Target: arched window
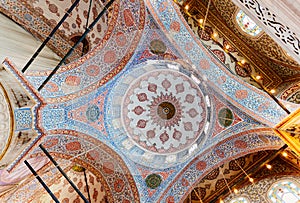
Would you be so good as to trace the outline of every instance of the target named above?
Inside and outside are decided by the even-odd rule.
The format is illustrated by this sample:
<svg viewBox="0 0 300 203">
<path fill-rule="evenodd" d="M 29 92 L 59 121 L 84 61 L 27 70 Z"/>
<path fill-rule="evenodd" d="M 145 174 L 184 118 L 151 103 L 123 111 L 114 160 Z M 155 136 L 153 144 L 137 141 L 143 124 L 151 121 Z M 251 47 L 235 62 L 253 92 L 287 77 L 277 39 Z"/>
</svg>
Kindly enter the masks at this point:
<svg viewBox="0 0 300 203">
<path fill-rule="evenodd" d="M 257 36 L 262 30 L 254 21 L 241 10 L 240 9 L 236 16 L 236 20 L 239 26 L 243 31 L 252 36 Z"/>
<path fill-rule="evenodd" d="M 233 199 L 229 202 L 232 203 L 249 203 L 248 199 L 244 197 L 238 197 Z"/>
<path fill-rule="evenodd" d="M 290 180 L 282 180 L 272 185 L 267 194 L 269 199 L 274 203 L 300 203 L 300 188 L 299 184 Z"/>
</svg>

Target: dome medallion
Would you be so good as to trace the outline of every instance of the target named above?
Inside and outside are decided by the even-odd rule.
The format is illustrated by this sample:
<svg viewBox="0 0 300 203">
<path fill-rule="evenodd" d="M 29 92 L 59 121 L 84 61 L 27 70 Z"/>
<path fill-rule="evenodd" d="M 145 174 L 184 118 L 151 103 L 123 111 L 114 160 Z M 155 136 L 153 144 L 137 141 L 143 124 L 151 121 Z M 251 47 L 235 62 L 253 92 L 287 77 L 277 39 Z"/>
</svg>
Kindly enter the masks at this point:
<svg viewBox="0 0 300 203">
<path fill-rule="evenodd" d="M 135 141 L 137 145 L 146 150 L 158 153 L 170 153 L 179 151 L 188 147 L 198 138 L 202 131 L 206 114 L 203 95 L 201 91 L 190 78 L 183 74 L 172 70 L 157 70 L 145 74 L 133 82 L 124 97 L 123 110 L 123 119 L 124 125 L 131 138 Z"/>
<path fill-rule="evenodd" d="M 205 124 L 208 123 L 208 108 L 205 99 L 206 91 L 202 91 L 202 85 L 195 82 L 192 78 L 187 70 L 180 69 L 181 65 L 173 62 L 163 62 L 147 61 L 143 67 L 137 68 L 123 77 L 118 86 L 114 88 L 120 98 L 113 98 L 113 104 L 112 109 L 116 112 L 121 111 L 120 118 L 112 121 L 114 125 L 119 124 L 118 128 L 124 130 L 127 139 L 117 140 L 122 148 L 126 148 L 129 151 L 124 151 L 135 161 L 141 162 L 151 166 L 163 168 L 173 164 L 177 164 L 186 159 L 191 155 L 191 148 L 198 150 L 200 145 L 204 142 L 206 135 L 204 132 Z M 177 64 L 178 70 L 172 70 L 170 64 Z M 112 117 L 118 118 L 117 113 Z"/>
</svg>

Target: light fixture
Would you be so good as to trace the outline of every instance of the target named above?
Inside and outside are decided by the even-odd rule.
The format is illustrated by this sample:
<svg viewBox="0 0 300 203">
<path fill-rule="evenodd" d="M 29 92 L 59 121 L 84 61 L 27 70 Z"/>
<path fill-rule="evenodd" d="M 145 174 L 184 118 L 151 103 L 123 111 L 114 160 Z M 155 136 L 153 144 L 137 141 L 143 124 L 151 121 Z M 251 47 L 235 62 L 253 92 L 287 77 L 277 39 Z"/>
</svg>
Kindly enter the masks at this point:
<svg viewBox="0 0 300 203">
<path fill-rule="evenodd" d="M 203 18 L 199 19 L 199 23 L 202 24 L 203 24 L 203 19 L 201 19 Z"/>
<path fill-rule="evenodd" d="M 216 38 L 218 35 L 215 31 L 212 36 L 214 37 L 212 38 Z"/>
<path fill-rule="evenodd" d="M 247 62 L 244 60 L 245 59 L 241 60 L 241 64 L 243 64 L 243 65 Z"/>
<path fill-rule="evenodd" d="M 285 158 L 286 157 L 288 156 L 287 152 L 282 152 L 282 154 Z"/>
<path fill-rule="evenodd" d="M 258 74 L 256 77 L 257 80 L 260 80 L 261 78 L 260 74 L 259 76 Z"/>
<path fill-rule="evenodd" d="M 254 181 L 254 179 L 250 177 L 249 176 L 249 180 L 252 184 Z"/>
<path fill-rule="evenodd" d="M 270 169 L 273 167 L 269 164 L 266 164 L 266 166 L 269 170 Z"/>
<path fill-rule="evenodd" d="M 221 199 L 220 198 L 220 203 L 224 203 L 225 202 Z"/>
<path fill-rule="evenodd" d="M 186 5 L 185 8 L 185 10 L 188 10 L 189 9 L 189 5 Z"/>
<path fill-rule="evenodd" d="M 271 93 L 273 94 L 277 91 L 275 89 L 271 89 L 270 92 Z"/>
<path fill-rule="evenodd" d="M 233 191 L 236 195 L 238 192 L 239 191 L 235 188 L 234 187 Z"/>
<path fill-rule="evenodd" d="M 225 47 L 225 48 L 227 51 L 230 47 L 231 46 L 227 44 Z"/>
</svg>

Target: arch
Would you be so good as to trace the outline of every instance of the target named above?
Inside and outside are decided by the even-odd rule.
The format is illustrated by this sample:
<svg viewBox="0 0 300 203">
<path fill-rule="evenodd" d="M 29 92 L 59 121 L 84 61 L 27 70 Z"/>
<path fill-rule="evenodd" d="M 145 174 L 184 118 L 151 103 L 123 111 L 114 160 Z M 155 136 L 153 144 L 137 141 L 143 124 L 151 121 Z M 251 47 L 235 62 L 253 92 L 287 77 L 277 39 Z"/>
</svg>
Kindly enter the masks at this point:
<svg viewBox="0 0 300 203">
<path fill-rule="evenodd" d="M 140 202 L 138 190 L 132 175 L 123 159 L 111 148 L 97 139 L 85 134 L 71 130 L 54 130 L 49 132 L 49 135 L 44 138 L 43 145 L 49 153 L 61 158 L 68 159 L 74 159 L 74 162 L 83 166 L 95 174 L 101 181 L 108 195 L 108 202 L 120 202 L 125 201 L 136 202 Z M 41 151 L 36 151 L 30 155 L 31 157 L 38 156 L 45 156 Z"/>
<path fill-rule="evenodd" d="M 280 98 L 296 104 L 300 104 L 300 83 L 298 81 L 295 83 L 293 83 L 283 90 L 281 94 L 280 93 Z"/>
<path fill-rule="evenodd" d="M 187 196 L 200 181 L 206 175 L 210 172 L 210 169 L 218 167 L 227 162 L 250 153 L 252 153 L 263 150 L 271 150 L 278 149 L 282 144 L 277 137 L 273 135 L 273 132 L 269 129 L 264 129 L 260 129 L 250 130 L 232 136 L 226 139 L 202 153 L 192 160 L 190 162 L 174 179 L 165 190 L 160 197 L 159 201 L 163 202 L 167 202 L 168 199 L 172 198 L 176 201 L 182 202 Z M 249 140 L 257 140 L 255 148 L 250 147 L 246 147 L 251 141 Z M 193 177 L 187 179 L 191 173 L 193 170 Z M 184 182 L 188 182 L 184 184 Z"/>
</svg>

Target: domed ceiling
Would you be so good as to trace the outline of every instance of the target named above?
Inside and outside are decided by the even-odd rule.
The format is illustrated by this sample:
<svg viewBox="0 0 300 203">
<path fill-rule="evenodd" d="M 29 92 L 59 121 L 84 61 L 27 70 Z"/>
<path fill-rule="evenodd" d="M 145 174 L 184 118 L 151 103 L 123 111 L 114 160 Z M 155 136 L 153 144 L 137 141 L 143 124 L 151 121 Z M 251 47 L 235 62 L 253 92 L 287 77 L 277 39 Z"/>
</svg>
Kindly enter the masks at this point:
<svg viewBox="0 0 300 203">
<path fill-rule="evenodd" d="M 42 144 L 59 162 L 80 188 L 85 192 L 83 185 L 83 174 L 71 171 L 71 166 L 78 165 L 87 169 L 88 177 L 95 180 L 92 189 L 93 198 L 103 201 L 114 202 L 183 202 L 191 190 L 212 170 L 231 160 L 253 152 L 279 149 L 284 143 L 272 132 L 272 127 L 286 116 L 286 112 L 280 108 L 268 95 L 238 78 L 246 78 L 239 61 L 244 58 L 249 69 L 266 76 L 266 86 L 271 89 L 284 82 L 282 78 L 253 52 L 259 47 L 245 46 L 255 39 L 246 37 L 247 43 L 242 40 L 242 34 L 225 23 L 216 0 L 209 15 L 208 26 L 215 24 L 222 27 L 211 27 L 210 31 L 220 30 L 218 39 L 222 40 L 222 49 L 217 43 L 213 43 L 210 34 L 200 33 L 203 45 L 187 25 L 186 19 L 194 30 L 199 30 L 187 15 L 183 15 L 173 1 L 140 0 L 120 1 L 116 0 L 111 8 L 70 59 L 67 64 L 62 66 L 40 92 L 36 90 L 51 71 L 33 69 L 22 75 L 8 59 L 4 63 L 4 68 L 15 72 L 15 77 L 24 79 L 28 89 L 35 93 L 43 101 L 30 107 L 35 117 L 31 126 L 40 134 L 9 168 L 15 171 L 25 159 L 45 156 L 37 145 Z M 9 0 L 1 5 L 1 11 L 23 26 L 36 36 L 43 40 L 73 1 L 40 1 L 18 2 Z M 92 21 L 108 1 L 93 1 L 90 18 L 87 17 L 89 1 L 80 1 L 69 19 L 63 24 L 49 45 L 58 55 L 63 56 L 76 38 L 84 29 L 86 20 Z M 77 201 L 73 190 L 58 189 L 66 185 L 54 169 L 45 163 L 44 169 L 39 170 L 42 177 L 63 201 Z M 18 200 L 33 198 L 39 189 L 32 176 L 28 176 L 26 183 L 18 186 L 16 192 L 9 192 L 2 197 Z M 297 65 L 280 51 L 280 63 L 274 59 L 276 55 L 267 48 L 261 52 L 271 63 L 293 67 Z M 190 1 L 194 12 L 203 12 L 202 1 Z M 38 196 L 39 200 L 48 201 L 50 197 L 44 193 Z M 226 54 L 223 48 L 230 44 Z M 233 42 L 243 46 L 235 47 Z M 232 60 L 233 55 L 239 60 Z M 246 82 L 254 82 L 247 78 Z M 264 37 L 264 33 L 257 37 Z"/>
</svg>

